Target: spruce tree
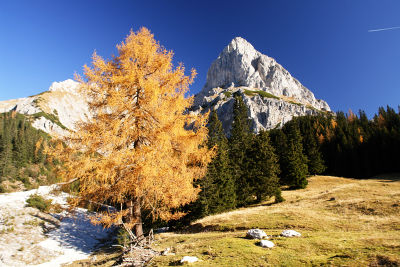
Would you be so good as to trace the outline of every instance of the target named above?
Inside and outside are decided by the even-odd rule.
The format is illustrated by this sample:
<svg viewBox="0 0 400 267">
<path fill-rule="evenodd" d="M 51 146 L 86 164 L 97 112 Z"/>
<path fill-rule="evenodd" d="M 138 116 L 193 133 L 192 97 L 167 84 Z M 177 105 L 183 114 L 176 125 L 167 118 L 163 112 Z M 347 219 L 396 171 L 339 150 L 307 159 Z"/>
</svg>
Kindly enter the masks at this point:
<svg viewBox="0 0 400 267">
<path fill-rule="evenodd" d="M 317 142 L 314 136 L 310 135 L 305 139 L 307 145 L 306 154 L 308 158 L 308 170 L 309 174 L 314 175 L 323 173 L 326 169 L 324 161 L 322 158 L 322 155 L 318 147 Z"/>
<path fill-rule="evenodd" d="M 270 135 L 271 141 L 272 144 L 275 149 L 276 154 L 278 157 L 278 163 L 280 167 L 279 184 L 284 185 L 288 183 L 284 180 L 288 176 L 287 174 L 288 172 L 287 167 L 288 167 L 285 161 L 287 148 L 287 138 L 285 134 L 282 129 L 275 129 L 270 131 Z"/>
<path fill-rule="evenodd" d="M 2 136 L 0 152 L 0 166 L 1 176 L 5 177 L 6 176 L 10 173 L 10 169 L 12 166 L 12 148 L 13 150 L 12 142 L 11 127 L 12 119 L 10 115 L 10 113 L 4 113 L 3 116 L 3 127 L 2 132 L 3 132 Z"/>
<path fill-rule="evenodd" d="M 278 158 L 275 153 L 275 150 L 272 145 L 268 133 L 265 131 L 261 131 L 258 135 L 254 137 L 250 147 L 248 148 L 247 159 L 248 181 L 250 182 L 252 188 L 252 192 L 256 197 L 256 202 L 259 203 L 269 197 L 275 196 L 277 201 L 282 200 L 279 184 L 279 180 L 278 176 L 279 172 Z"/>
<path fill-rule="evenodd" d="M 28 160 L 27 155 L 27 149 L 25 128 L 26 128 L 24 120 L 20 120 L 19 122 L 18 120 L 18 125 L 17 132 L 13 134 L 17 135 L 15 137 L 14 153 L 13 153 L 15 165 L 20 168 L 21 167 L 25 166 Z"/>
<path fill-rule="evenodd" d="M 248 175 L 246 175 L 247 168 L 246 167 L 246 151 L 250 141 L 251 134 L 250 124 L 251 122 L 248 117 L 248 111 L 241 95 L 235 95 L 233 110 L 233 114 L 234 116 L 229 139 L 230 144 L 229 155 L 232 170 L 232 174 L 235 180 L 236 194 L 237 201 L 236 202 L 237 206 L 244 206 L 252 202 L 251 187 L 247 179 Z"/>
<path fill-rule="evenodd" d="M 218 213 L 235 208 L 236 204 L 236 197 L 234 181 L 231 174 L 229 158 L 228 155 L 228 142 L 223 130 L 222 124 L 219 120 L 216 111 L 211 111 L 209 122 L 208 121 L 209 136 L 207 144 L 210 149 L 214 147 L 217 149 L 217 153 L 210 164 L 209 162 L 206 176 L 198 182 L 202 191 L 199 193 L 199 197 L 193 207 L 192 216 L 198 218 L 206 216 L 210 214 Z"/>
<path fill-rule="evenodd" d="M 307 164 L 308 158 L 303 154 L 302 138 L 299 130 L 296 124 L 290 124 L 288 128 L 287 139 L 287 144 L 286 151 L 284 157 L 284 164 L 286 164 L 285 182 L 292 188 L 305 188 L 308 183 L 307 179 L 308 169 Z"/>
</svg>

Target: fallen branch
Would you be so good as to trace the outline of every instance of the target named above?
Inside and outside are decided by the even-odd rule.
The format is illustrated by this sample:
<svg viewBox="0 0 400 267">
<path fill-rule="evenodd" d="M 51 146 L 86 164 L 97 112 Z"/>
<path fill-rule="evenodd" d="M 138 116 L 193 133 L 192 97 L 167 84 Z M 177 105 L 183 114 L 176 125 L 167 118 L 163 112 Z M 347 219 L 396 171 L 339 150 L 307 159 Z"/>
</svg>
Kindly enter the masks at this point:
<svg viewBox="0 0 400 267">
<path fill-rule="evenodd" d="M 78 180 L 80 178 L 75 178 L 71 180 L 66 182 L 59 183 L 55 184 L 58 186 L 70 184 Z"/>
</svg>

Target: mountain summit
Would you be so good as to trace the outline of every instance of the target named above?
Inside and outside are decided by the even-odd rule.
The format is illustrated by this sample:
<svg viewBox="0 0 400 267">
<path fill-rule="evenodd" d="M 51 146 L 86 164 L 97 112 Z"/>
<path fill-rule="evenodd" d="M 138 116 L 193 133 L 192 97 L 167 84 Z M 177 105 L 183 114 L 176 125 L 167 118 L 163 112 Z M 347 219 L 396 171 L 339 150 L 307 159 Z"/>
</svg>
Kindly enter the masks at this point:
<svg viewBox="0 0 400 267">
<path fill-rule="evenodd" d="M 316 99 L 313 93 L 305 87 L 285 69 L 272 58 L 257 51 L 251 44 L 241 37 L 236 37 L 226 46 L 215 61 L 211 65 L 207 74 L 207 81 L 201 92 L 195 96 L 194 110 L 198 110 L 205 111 L 211 108 L 218 110 L 218 114 L 224 125 L 225 132 L 229 132 L 232 116 L 232 110 L 229 109 L 233 102 L 232 94 L 236 92 L 242 94 L 249 109 L 249 115 L 253 121 L 253 129 L 256 133 L 261 129 L 270 129 L 283 124 L 290 120 L 294 116 L 298 116 L 320 112 L 330 112 L 330 107 L 325 101 Z"/>
</svg>

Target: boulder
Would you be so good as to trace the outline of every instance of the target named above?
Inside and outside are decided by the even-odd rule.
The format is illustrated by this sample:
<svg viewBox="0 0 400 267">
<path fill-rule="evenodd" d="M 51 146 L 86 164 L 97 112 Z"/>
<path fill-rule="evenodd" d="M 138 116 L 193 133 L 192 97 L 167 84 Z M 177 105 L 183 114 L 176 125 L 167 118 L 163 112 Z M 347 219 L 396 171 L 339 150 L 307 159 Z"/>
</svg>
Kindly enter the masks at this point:
<svg viewBox="0 0 400 267">
<path fill-rule="evenodd" d="M 268 238 L 268 235 L 263 231 L 259 229 L 251 229 L 246 233 L 246 237 L 252 239 L 259 239 Z"/>
<path fill-rule="evenodd" d="M 197 257 L 193 256 L 185 256 L 181 259 L 180 263 L 184 264 L 185 263 L 190 263 L 197 262 L 199 259 Z"/>
<path fill-rule="evenodd" d="M 298 232 L 293 230 L 284 230 L 281 234 L 281 236 L 286 237 L 299 237 L 302 235 Z"/>
<path fill-rule="evenodd" d="M 271 248 L 275 246 L 274 243 L 268 240 L 261 240 L 260 242 L 260 246 L 263 247 L 267 248 Z"/>
</svg>

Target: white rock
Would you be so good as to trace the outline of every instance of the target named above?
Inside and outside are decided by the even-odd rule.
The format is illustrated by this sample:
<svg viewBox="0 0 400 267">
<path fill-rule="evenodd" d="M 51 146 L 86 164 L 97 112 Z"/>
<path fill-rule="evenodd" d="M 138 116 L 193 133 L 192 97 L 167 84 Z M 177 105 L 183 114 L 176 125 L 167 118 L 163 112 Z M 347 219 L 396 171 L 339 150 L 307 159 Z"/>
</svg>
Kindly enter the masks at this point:
<svg viewBox="0 0 400 267">
<path fill-rule="evenodd" d="M 268 240 L 261 240 L 260 242 L 260 246 L 262 247 L 271 248 L 275 246 L 274 243 Z"/>
<path fill-rule="evenodd" d="M 180 263 L 182 263 L 182 264 L 186 262 L 189 263 L 197 262 L 199 259 L 197 257 L 193 256 L 185 256 L 181 259 Z"/>
<path fill-rule="evenodd" d="M 299 237 L 302 235 L 298 232 L 293 230 L 284 230 L 281 234 L 281 236 L 286 237 Z"/>
<path fill-rule="evenodd" d="M 258 239 L 268 238 L 267 234 L 263 231 L 259 229 L 251 229 L 247 231 L 246 236 L 247 238 Z"/>
<path fill-rule="evenodd" d="M 66 132 L 67 131 L 63 129 L 58 125 L 47 119 L 43 117 L 38 117 L 32 124 L 32 126 L 38 129 L 50 134 L 51 135 L 63 136 Z"/>
</svg>

